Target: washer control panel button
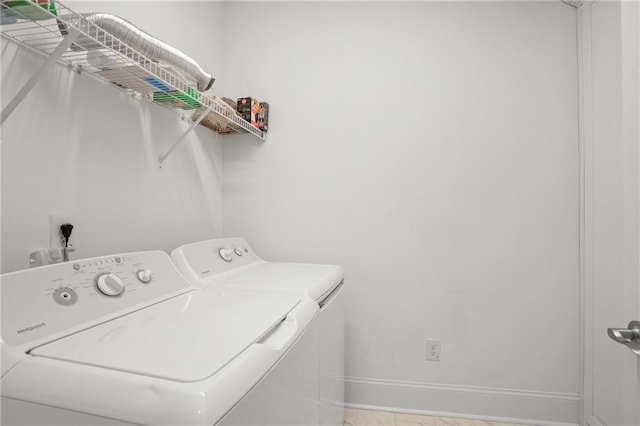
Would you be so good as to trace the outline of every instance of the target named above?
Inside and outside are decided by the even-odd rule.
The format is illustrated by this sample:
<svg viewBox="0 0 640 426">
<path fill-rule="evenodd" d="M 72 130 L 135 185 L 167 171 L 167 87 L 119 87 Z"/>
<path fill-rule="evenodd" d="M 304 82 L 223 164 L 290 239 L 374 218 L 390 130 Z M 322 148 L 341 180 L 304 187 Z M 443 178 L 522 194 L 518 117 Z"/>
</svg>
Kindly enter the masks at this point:
<svg viewBox="0 0 640 426">
<path fill-rule="evenodd" d="M 107 296 L 113 297 L 121 295 L 124 291 L 124 283 L 116 274 L 112 273 L 105 273 L 97 277 L 96 283 L 98 290 L 102 293 Z"/>
<path fill-rule="evenodd" d="M 241 248 L 235 248 L 234 251 L 237 254 L 235 255 L 241 256 L 245 253 L 243 251 Z"/>
<path fill-rule="evenodd" d="M 231 249 L 226 247 L 223 247 L 218 250 L 219 257 L 226 262 L 231 262 L 232 260 L 232 253 L 233 253 Z"/>
<path fill-rule="evenodd" d="M 53 291 L 52 295 L 54 300 L 60 305 L 67 306 L 75 304 L 78 299 L 77 293 L 72 289 L 68 287 L 59 287 Z"/>
<path fill-rule="evenodd" d="M 141 269 L 136 272 L 136 275 L 139 281 L 145 284 L 151 283 L 152 279 L 152 271 L 149 269 Z"/>
</svg>

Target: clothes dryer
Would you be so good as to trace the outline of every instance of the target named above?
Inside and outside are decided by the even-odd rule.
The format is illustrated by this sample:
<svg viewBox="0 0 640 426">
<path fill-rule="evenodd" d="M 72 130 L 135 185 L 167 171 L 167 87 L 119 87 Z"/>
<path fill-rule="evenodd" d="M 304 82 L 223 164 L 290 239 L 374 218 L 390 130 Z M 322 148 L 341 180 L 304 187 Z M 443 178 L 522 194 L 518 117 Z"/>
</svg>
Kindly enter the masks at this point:
<svg viewBox="0 0 640 426">
<path fill-rule="evenodd" d="M 171 257 L 178 268 L 189 281 L 202 288 L 211 290 L 230 289 L 251 291 L 266 294 L 284 294 L 305 296 L 315 301 L 320 310 L 317 320 L 319 331 L 318 349 L 319 375 L 318 401 L 320 409 L 318 421 L 321 425 L 342 426 L 344 418 L 344 305 L 342 294 L 344 279 L 344 271 L 341 266 L 333 265 L 269 262 L 260 258 L 243 238 L 224 238 L 197 242 L 181 246 L 172 251 Z"/>
<path fill-rule="evenodd" d="M 317 411 L 305 412 L 304 394 L 309 385 L 300 380 L 274 384 L 280 377 L 270 375 L 274 370 L 286 371 L 286 379 L 307 374 L 302 358 L 315 349 L 316 334 L 305 340 L 318 309 L 314 303 L 293 295 L 260 295 L 228 290 L 204 291 L 187 282 L 177 270 L 166 253 L 155 251 L 99 257 L 1 275 L 2 307 L 2 376 L 0 383 L 3 425 L 196 425 L 233 424 L 232 415 L 242 416 L 243 399 L 281 385 L 293 396 L 282 401 L 290 410 L 265 410 L 261 413 L 265 424 L 302 424 Z"/>
</svg>

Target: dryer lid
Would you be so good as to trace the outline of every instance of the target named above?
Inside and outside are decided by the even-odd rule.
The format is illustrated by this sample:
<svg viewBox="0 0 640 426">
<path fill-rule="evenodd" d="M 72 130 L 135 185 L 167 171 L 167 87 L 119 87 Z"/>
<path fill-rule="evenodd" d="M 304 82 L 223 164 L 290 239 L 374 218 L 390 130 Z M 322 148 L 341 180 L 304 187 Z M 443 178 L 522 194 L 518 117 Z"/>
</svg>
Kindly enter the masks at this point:
<svg viewBox="0 0 640 426">
<path fill-rule="evenodd" d="M 338 285 L 343 277 L 343 268 L 337 265 L 270 262 L 263 262 L 252 264 L 244 268 L 239 268 L 228 273 L 212 276 L 209 283 L 213 285 L 220 284 L 235 286 L 240 289 L 262 290 L 293 294 L 305 294 L 318 302 Z"/>
<path fill-rule="evenodd" d="M 69 337 L 32 349 L 31 355 L 50 358 L 183 382 L 191 382 L 201 380 L 214 374 L 277 325 L 301 301 L 297 296 L 275 295 L 255 295 L 244 293 L 210 291 L 185 294 L 75 334 Z"/>
</svg>

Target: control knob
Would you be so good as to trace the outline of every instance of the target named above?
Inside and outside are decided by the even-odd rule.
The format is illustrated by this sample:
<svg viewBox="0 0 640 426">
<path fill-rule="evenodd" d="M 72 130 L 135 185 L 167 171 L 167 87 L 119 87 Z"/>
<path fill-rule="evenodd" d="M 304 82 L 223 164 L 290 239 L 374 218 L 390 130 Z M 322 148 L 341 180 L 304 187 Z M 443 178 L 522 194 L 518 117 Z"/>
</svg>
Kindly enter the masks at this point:
<svg viewBox="0 0 640 426">
<path fill-rule="evenodd" d="M 223 247 L 218 250 L 219 257 L 226 262 L 231 262 L 232 260 L 232 255 L 233 251 L 229 248 Z"/>
<path fill-rule="evenodd" d="M 136 275 L 139 281 L 140 281 L 145 284 L 146 284 L 152 281 L 152 271 L 149 269 L 143 269 L 137 271 Z"/>
<path fill-rule="evenodd" d="M 98 276 L 96 282 L 98 290 L 102 293 L 107 296 L 113 297 L 118 296 L 123 293 L 124 289 L 124 283 L 116 274 L 112 273 L 106 273 Z"/>
</svg>

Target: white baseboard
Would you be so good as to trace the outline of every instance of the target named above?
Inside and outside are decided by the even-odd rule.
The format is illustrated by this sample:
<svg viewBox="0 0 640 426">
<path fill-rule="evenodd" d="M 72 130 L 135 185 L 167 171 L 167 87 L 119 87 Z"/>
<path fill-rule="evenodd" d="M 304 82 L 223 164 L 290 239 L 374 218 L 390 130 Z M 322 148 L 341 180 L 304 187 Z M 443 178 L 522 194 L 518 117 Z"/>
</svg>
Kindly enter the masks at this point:
<svg viewBox="0 0 640 426">
<path fill-rule="evenodd" d="M 521 424 L 533 424 L 543 426 L 574 426 L 579 424 L 580 412 L 580 398 L 578 394 L 558 393 L 447 385 L 347 377 L 345 381 L 347 407 L 446 417 L 471 418 L 480 420 Z"/>
</svg>

